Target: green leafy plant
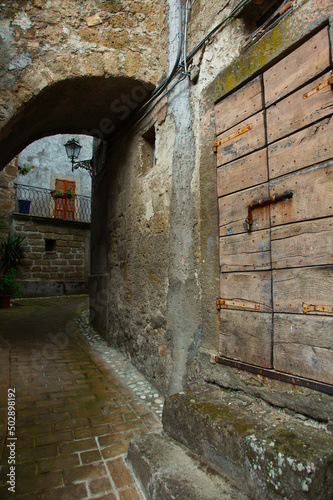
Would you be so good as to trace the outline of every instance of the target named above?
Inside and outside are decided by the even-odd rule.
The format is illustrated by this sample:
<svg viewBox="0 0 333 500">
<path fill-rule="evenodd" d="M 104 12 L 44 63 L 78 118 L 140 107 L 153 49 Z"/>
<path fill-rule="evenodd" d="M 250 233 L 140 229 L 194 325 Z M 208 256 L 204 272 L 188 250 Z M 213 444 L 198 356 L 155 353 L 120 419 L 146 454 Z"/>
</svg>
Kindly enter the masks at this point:
<svg viewBox="0 0 333 500">
<path fill-rule="evenodd" d="M 51 195 L 54 199 L 59 198 L 65 197 L 64 196 L 64 192 L 61 191 L 61 190 L 55 189 L 57 190 L 51 191 Z"/>
<path fill-rule="evenodd" d="M 18 167 L 18 173 L 21 175 L 27 175 L 31 170 L 35 168 L 33 165 L 29 165 L 28 163 L 24 163 L 22 167 Z"/>
<path fill-rule="evenodd" d="M 1 243 L 0 248 L 0 257 L 2 272 L 6 272 L 11 268 L 16 268 L 20 259 L 22 259 L 24 255 L 24 251 L 23 244 L 26 236 L 18 234 L 18 235 L 4 237 Z"/>
<path fill-rule="evenodd" d="M 69 188 L 64 192 L 58 189 L 51 191 L 51 195 L 54 199 L 59 198 L 66 198 L 71 199 L 76 197 L 75 193 Z"/>
<path fill-rule="evenodd" d="M 16 273 L 15 269 L 11 268 L 6 272 L 1 274 L 0 277 L 0 295 L 14 297 L 18 297 L 19 295 L 19 289 L 21 288 L 21 284 L 17 283 L 15 279 L 15 273 Z"/>
<path fill-rule="evenodd" d="M 75 195 L 71 189 L 69 187 L 66 191 L 67 198 L 71 199 L 75 197 Z"/>
</svg>

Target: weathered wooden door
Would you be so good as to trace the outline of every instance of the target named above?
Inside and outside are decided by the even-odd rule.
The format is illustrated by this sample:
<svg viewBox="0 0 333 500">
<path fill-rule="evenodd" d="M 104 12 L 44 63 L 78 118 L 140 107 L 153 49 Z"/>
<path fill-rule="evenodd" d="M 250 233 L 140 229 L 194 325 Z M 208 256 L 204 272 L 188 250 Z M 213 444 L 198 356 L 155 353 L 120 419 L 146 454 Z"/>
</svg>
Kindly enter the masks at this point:
<svg viewBox="0 0 333 500">
<path fill-rule="evenodd" d="M 333 83 L 328 32 L 325 28 L 286 57 L 248 84 L 216 105 L 216 129 L 217 185 L 219 209 L 220 255 L 220 352 L 222 356 L 247 363 L 327 383 L 333 385 L 333 162 Z"/>
</svg>

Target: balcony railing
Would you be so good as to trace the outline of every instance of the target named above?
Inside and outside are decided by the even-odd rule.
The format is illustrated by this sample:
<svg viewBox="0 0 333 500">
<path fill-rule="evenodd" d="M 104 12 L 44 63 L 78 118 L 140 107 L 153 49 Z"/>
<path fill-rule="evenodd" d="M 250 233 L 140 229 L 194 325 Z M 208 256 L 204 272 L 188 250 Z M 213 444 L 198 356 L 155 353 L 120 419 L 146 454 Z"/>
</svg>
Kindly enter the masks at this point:
<svg viewBox="0 0 333 500">
<path fill-rule="evenodd" d="M 58 198 L 54 199 L 51 195 L 52 191 L 48 189 L 18 184 L 16 184 L 16 198 L 15 211 L 22 214 L 56 219 L 71 220 L 82 222 L 91 222 L 91 198 L 87 196 L 75 195 L 75 198 Z"/>
</svg>

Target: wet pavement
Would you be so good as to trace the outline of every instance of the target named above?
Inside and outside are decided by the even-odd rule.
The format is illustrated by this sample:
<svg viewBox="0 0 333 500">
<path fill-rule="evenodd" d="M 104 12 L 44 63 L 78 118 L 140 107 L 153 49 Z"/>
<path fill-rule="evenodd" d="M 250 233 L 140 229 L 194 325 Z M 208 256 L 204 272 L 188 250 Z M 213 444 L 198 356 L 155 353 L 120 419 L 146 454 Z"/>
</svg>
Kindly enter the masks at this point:
<svg viewBox="0 0 333 500">
<path fill-rule="evenodd" d="M 0 309 L 0 452 L 1 460 L 0 483 L 0 499 L 17 498 L 50 500 L 57 499 L 63 500 L 97 498 L 102 499 L 135 500 L 143 497 L 132 473 L 126 462 L 126 455 L 129 441 L 133 436 L 161 428 L 160 416 L 163 398 L 121 354 L 109 347 L 89 325 L 87 319 L 87 296 L 45 299 L 23 299 L 8 309 Z"/>
</svg>

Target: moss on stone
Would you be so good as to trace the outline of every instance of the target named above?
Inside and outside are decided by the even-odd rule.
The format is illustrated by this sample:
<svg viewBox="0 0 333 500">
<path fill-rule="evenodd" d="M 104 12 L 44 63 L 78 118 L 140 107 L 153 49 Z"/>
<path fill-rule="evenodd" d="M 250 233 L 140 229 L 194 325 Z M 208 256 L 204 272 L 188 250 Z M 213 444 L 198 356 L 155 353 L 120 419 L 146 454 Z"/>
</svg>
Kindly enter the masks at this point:
<svg viewBox="0 0 333 500">
<path fill-rule="evenodd" d="M 206 92 L 206 96 L 210 102 L 215 102 L 252 78 L 262 71 L 287 51 L 291 49 L 293 45 L 301 41 L 304 36 L 304 29 L 301 21 L 296 26 L 292 26 L 293 20 L 288 18 L 279 24 L 237 58 L 233 63 L 223 70 L 209 86 Z"/>
</svg>

